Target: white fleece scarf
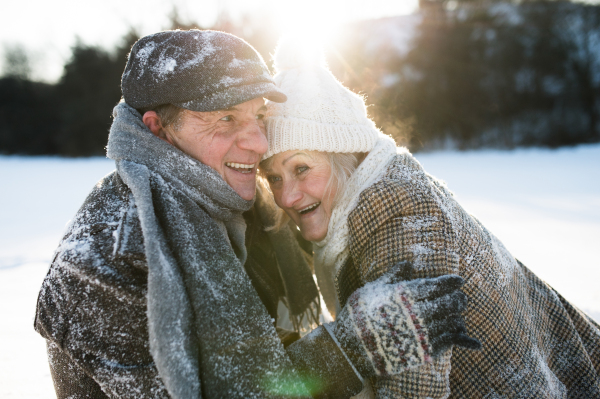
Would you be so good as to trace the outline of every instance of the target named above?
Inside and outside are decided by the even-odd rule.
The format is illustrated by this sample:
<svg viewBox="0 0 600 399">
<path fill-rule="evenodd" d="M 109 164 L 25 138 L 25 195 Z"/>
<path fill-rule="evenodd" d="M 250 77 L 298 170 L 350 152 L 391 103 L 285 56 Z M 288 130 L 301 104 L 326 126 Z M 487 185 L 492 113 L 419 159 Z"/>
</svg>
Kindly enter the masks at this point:
<svg viewBox="0 0 600 399">
<path fill-rule="evenodd" d="M 334 318 L 339 311 L 339 304 L 335 284 L 335 277 L 340 268 L 347 260 L 349 239 L 348 217 L 350 212 L 355 208 L 361 192 L 375 183 L 383 176 L 389 164 L 397 153 L 396 145 L 393 139 L 381 132 L 379 138 L 374 147 L 348 180 L 341 195 L 334 207 L 329 221 L 327 235 L 323 240 L 313 243 L 315 272 L 321 293 L 329 311 Z"/>
</svg>

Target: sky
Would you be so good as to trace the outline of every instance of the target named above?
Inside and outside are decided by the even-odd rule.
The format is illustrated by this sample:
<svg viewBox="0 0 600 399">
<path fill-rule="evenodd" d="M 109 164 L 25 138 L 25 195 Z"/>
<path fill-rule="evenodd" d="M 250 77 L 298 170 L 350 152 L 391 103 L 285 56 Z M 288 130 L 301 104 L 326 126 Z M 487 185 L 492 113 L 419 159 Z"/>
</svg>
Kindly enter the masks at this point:
<svg viewBox="0 0 600 399">
<path fill-rule="evenodd" d="M 204 26 L 211 26 L 221 13 L 227 13 L 234 19 L 246 14 L 257 16 L 271 14 L 279 32 L 325 35 L 338 25 L 355 20 L 369 19 L 408 14 L 416 10 L 419 0 L 305 0 L 301 1 L 275 0 L 125 0 L 106 0 L 100 1 L 78 0 L 21 0 L 4 2 L 0 21 L 0 60 L 8 46 L 22 45 L 29 53 L 34 79 L 52 81 L 59 79 L 64 64 L 70 56 L 70 49 L 78 38 L 85 44 L 96 45 L 109 49 L 114 47 L 131 27 L 135 28 L 142 36 L 164 29 L 168 26 L 168 17 L 175 5 L 183 22 L 195 21 Z"/>
</svg>

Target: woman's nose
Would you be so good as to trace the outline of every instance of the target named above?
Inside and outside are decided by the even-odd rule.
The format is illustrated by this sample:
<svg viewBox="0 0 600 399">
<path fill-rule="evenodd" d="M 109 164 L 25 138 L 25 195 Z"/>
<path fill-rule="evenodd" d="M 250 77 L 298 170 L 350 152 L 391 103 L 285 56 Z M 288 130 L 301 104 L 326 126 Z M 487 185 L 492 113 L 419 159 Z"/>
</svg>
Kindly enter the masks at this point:
<svg viewBox="0 0 600 399">
<path fill-rule="evenodd" d="M 284 185 L 283 190 L 281 190 L 281 204 L 283 208 L 293 208 L 296 203 L 302 198 L 302 193 L 297 188 L 295 182 L 291 181 L 289 182 L 285 182 Z"/>
</svg>

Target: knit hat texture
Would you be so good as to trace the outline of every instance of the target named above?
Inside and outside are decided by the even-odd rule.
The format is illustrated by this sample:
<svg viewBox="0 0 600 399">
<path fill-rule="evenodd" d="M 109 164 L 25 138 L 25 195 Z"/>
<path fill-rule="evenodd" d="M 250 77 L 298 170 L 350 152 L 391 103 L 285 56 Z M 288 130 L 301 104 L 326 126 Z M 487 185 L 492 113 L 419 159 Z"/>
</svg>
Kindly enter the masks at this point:
<svg viewBox="0 0 600 399">
<path fill-rule="evenodd" d="M 228 108 L 255 98 L 264 97 L 275 102 L 285 101 L 286 97 L 276 86 L 263 59 L 255 49 L 243 40 L 230 34 L 216 31 L 186 30 L 162 31 L 161 32 L 143 37 L 133 45 L 122 79 L 122 91 L 125 102 L 136 109 L 149 108 L 164 104 L 171 104 L 193 111 L 211 111 Z"/>
<path fill-rule="evenodd" d="M 281 104 L 267 101 L 266 123 L 269 148 L 263 159 L 288 150 L 307 150 L 342 153 L 359 152 L 367 152 L 372 149 L 381 133 L 367 115 L 366 107 L 363 98 L 347 89 L 335 78 L 326 65 L 322 51 L 317 47 L 311 47 L 295 39 L 285 39 L 280 42 L 275 53 L 275 66 L 277 73 L 274 78 L 277 85 L 288 97 L 288 101 Z"/>
</svg>

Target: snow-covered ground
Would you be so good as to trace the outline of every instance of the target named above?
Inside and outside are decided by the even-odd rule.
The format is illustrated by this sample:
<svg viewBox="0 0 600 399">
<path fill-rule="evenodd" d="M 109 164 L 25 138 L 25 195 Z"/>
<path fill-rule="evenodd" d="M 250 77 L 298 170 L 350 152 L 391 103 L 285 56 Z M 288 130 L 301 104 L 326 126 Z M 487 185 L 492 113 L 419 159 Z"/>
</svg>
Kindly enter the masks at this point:
<svg viewBox="0 0 600 399">
<path fill-rule="evenodd" d="M 552 151 L 548 150 L 445 152 L 416 155 L 427 171 L 445 181 L 466 209 L 477 216 L 507 247 L 515 256 L 572 302 L 600 322 L 600 289 L 596 286 L 600 280 L 600 144 Z M 95 182 L 113 169 L 113 163 L 105 158 L 81 159 L 0 157 L 0 398 L 54 398 L 53 388 L 45 357 L 44 341 L 32 330 L 37 292 L 67 221 L 72 217 Z"/>
</svg>

